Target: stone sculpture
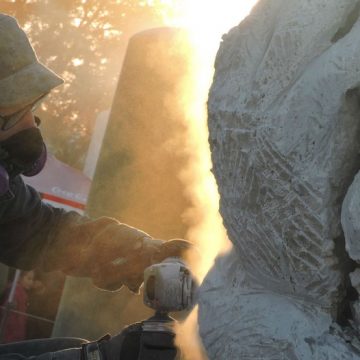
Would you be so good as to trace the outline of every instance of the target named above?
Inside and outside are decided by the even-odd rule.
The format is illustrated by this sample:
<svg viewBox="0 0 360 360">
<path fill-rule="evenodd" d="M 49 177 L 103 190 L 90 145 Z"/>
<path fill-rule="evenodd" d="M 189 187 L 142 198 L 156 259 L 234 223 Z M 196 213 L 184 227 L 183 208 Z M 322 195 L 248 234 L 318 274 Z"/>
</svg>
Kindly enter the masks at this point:
<svg viewBox="0 0 360 360">
<path fill-rule="evenodd" d="M 357 338 L 360 315 L 356 310 L 360 305 L 356 301 L 360 280 L 360 227 L 356 210 L 360 208 L 360 180 L 355 177 L 360 167 L 360 20 L 360 0 L 261 0 L 242 23 L 224 36 L 215 62 L 215 73 L 208 104 L 210 143 L 214 172 L 220 192 L 220 209 L 228 235 L 234 246 L 231 253 L 218 259 L 202 285 L 199 310 L 200 332 L 210 359 L 360 359 L 360 343 Z"/>
</svg>

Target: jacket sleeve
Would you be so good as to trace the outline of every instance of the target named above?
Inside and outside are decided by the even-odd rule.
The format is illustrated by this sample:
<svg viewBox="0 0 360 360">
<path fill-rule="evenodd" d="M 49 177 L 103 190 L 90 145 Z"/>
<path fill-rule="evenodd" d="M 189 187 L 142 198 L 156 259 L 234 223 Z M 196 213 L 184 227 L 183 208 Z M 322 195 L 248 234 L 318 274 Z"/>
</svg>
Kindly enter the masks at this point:
<svg viewBox="0 0 360 360">
<path fill-rule="evenodd" d="M 0 260 L 7 265 L 23 269 L 31 269 L 37 261 L 41 252 L 45 245 L 49 236 L 51 230 L 65 214 L 62 210 L 53 208 L 42 202 L 38 193 L 30 187 L 25 185 L 22 179 L 18 176 L 11 180 L 10 185 L 10 191 L 0 198 Z"/>
<path fill-rule="evenodd" d="M 62 270 L 66 273 L 77 276 L 88 276 L 86 268 L 81 262 L 81 258 L 85 259 L 86 251 L 106 228 L 115 226 L 119 245 L 119 253 L 128 251 L 131 243 L 148 235 L 141 231 L 121 223 L 114 219 L 105 217 L 93 220 L 74 212 L 67 212 L 62 209 L 55 208 L 41 201 L 39 194 L 29 186 L 25 185 L 21 177 L 15 177 L 10 185 L 11 192 L 0 197 L 0 261 L 10 266 L 22 269 L 31 269 L 38 268 L 44 271 Z"/>
</svg>

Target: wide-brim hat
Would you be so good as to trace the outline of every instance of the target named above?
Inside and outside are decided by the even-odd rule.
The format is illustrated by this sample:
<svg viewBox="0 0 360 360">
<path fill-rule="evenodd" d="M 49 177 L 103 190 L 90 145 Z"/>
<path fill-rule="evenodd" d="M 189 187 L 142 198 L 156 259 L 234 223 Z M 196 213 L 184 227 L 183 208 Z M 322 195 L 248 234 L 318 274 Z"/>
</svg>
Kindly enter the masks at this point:
<svg viewBox="0 0 360 360">
<path fill-rule="evenodd" d="M 63 79 L 56 74 L 44 65 L 38 61 L 37 57 L 25 33 L 19 26 L 15 18 L 4 14 L 0 14 L 0 107 L 12 107 L 18 105 L 27 104 L 47 93 L 52 89 L 63 83 Z"/>
</svg>

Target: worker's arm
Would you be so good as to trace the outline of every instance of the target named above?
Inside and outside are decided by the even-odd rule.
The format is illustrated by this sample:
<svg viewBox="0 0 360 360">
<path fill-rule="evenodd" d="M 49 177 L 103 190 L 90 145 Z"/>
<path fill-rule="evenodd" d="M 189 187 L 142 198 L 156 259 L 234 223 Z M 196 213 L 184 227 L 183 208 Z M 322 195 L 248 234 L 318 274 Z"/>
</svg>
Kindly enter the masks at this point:
<svg viewBox="0 0 360 360">
<path fill-rule="evenodd" d="M 11 184 L 12 195 L 0 199 L 0 261 L 10 266 L 25 269 L 38 268 L 45 271 L 61 270 L 68 274 L 78 276 L 96 277 L 96 271 L 110 262 L 122 257 L 127 257 L 133 254 L 141 255 L 155 249 L 159 242 L 153 241 L 149 235 L 139 230 L 110 218 L 90 219 L 75 212 L 68 212 L 53 207 L 42 202 L 37 192 L 29 186 L 25 185 L 20 177 L 16 177 Z M 97 282 L 102 286 L 102 279 L 98 278 Z M 106 288 L 105 279 L 103 282 Z"/>
<path fill-rule="evenodd" d="M 184 251 L 181 242 L 170 248 L 163 246 L 163 241 L 153 239 L 143 231 L 121 223 L 114 219 L 105 217 L 97 219 L 90 219 L 75 212 L 68 212 L 53 207 L 42 202 L 37 192 L 29 186 L 25 185 L 20 177 L 16 177 L 11 183 L 12 197 L 0 198 L 0 261 L 8 265 L 22 269 L 32 269 L 37 268 L 43 271 L 49 271 L 60 270 L 69 275 L 93 278 L 95 284 L 99 287 L 114 290 L 125 284 L 131 291 L 137 291 L 142 282 L 144 269 L 151 264 L 154 258 L 158 261 L 170 254 L 175 255 Z"/>
</svg>

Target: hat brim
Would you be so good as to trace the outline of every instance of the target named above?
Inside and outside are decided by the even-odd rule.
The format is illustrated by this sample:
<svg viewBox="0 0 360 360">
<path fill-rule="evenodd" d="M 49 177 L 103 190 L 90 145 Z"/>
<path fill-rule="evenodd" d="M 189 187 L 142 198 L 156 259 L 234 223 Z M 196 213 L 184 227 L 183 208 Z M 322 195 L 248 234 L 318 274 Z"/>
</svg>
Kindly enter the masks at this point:
<svg viewBox="0 0 360 360">
<path fill-rule="evenodd" d="M 63 79 L 62 79 L 52 71 L 42 64 L 37 62 L 27 66 L 8 77 L 0 81 L 0 107 L 11 107 L 23 104 L 27 104 L 47 93 L 54 88 L 64 83 Z"/>
</svg>

